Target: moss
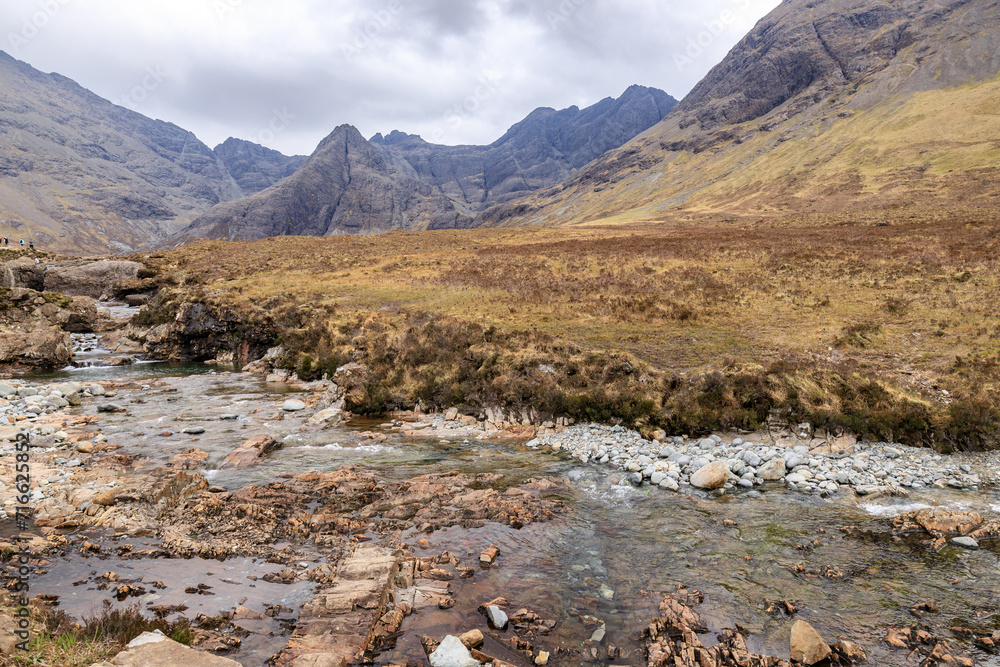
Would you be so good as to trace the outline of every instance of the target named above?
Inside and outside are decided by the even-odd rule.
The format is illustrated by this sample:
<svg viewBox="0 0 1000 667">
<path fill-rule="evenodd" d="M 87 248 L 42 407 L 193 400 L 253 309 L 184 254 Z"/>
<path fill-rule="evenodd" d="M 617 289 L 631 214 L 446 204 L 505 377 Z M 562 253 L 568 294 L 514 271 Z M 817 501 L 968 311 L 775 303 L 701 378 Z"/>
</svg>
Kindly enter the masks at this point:
<svg viewBox="0 0 1000 667">
<path fill-rule="evenodd" d="M 56 305 L 63 309 L 67 309 L 71 306 L 72 302 L 71 298 L 63 294 L 51 292 L 42 292 L 42 298 L 47 302 Z"/>
</svg>

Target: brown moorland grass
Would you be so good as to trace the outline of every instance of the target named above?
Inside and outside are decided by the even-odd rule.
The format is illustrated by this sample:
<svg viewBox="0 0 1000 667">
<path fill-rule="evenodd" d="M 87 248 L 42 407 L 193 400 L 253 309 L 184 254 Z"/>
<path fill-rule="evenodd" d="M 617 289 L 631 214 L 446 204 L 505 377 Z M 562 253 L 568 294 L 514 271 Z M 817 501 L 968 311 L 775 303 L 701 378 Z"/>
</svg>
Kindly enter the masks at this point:
<svg viewBox="0 0 1000 667">
<path fill-rule="evenodd" d="M 133 290 L 159 286 L 162 292 L 147 317 L 148 324 L 171 321 L 183 301 L 200 301 L 242 323 L 228 343 L 233 348 L 252 328 L 259 343 L 282 342 L 290 351 L 285 363 L 307 376 L 328 372 L 347 360 L 363 361 L 373 369 L 372 387 L 354 407 L 375 410 L 422 400 L 440 408 L 453 403 L 473 411 L 499 401 L 584 417 L 614 419 L 685 430 L 758 425 L 771 410 L 876 435 L 962 448 L 988 446 L 999 421 L 996 393 L 1000 375 L 998 237 L 1000 216 L 991 210 L 878 212 L 771 219 L 722 216 L 541 229 L 398 232 L 376 237 L 279 238 L 250 243 L 201 242 L 144 257 L 155 276 L 128 287 Z"/>
</svg>

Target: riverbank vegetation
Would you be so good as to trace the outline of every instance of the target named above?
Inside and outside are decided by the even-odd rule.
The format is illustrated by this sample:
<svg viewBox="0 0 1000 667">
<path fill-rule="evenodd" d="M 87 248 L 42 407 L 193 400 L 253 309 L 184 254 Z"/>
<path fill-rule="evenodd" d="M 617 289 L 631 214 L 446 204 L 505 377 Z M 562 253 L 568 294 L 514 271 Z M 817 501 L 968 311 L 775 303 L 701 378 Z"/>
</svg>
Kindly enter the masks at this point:
<svg viewBox="0 0 1000 667">
<path fill-rule="evenodd" d="M 757 429 L 771 415 L 945 450 L 995 448 L 1000 432 L 997 392 L 1000 379 L 998 233 L 1000 218 L 987 211 L 881 212 L 866 215 L 823 215 L 762 220 L 712 216 L 542 229 L 506 229 L 392 233 L 375 237 L 279 238 L 250 243 L 203 242 L 139 257 L 149 268 L 126 292 L 159 291 L 140 321 L 149 326 L 175 321 L 184 303 L 201 303 L 215 320 L 216 343 L 193 346 L 187 353 L 199 358 L 227 350 L 239 357 L 256 356 L 266 345 L 284 345 L 283 364 L 305 378 L 320 377 L 351 361 L 368 367 L 365 385 L 351 398 L 354 411 L 377 412 L 421 402 L 428 408 L 458 406 L 472 414 L 491 406 L 530 407 L 541 413 L 694 433 L 723 428 Z"/>
</svg>

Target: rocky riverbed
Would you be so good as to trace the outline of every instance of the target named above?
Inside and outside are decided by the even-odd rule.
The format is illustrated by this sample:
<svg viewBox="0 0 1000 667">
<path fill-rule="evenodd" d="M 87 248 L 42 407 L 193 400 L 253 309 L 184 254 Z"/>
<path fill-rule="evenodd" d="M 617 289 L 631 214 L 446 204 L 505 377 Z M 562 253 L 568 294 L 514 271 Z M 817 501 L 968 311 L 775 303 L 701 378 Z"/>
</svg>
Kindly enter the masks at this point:
<svg viewBox="0 0 1000 667">
<path fill-rule="evenodd" d="M 848 487 L 861 496 L 876 494 L 905 494 L 910 490 L 932 488 L 977 491 L 985 477 L 992 479 L 997 474 L 995 454 L 941 456 L 929 450 L 896 444 L 858 442 L 853 438 L 841 438 L 841 444 L 834 449 L 824 440 L 812 447 L 799 442 L 811 442 L 806 438 L 787 438 L 782 442 L 768 435 L 751 438 L 714 436 L 696 439 L 684 437 L 647 441 L 639 433 L 617 426 L 583 424 L 570 427 L 559 433 L 534 438 L 526 446 L 534 448 L 544 447 L 587 463 L 605 465 L 627 473 L 622 482 L 641 486 L 646 484 L 671 491 L 695 488 L 713 492 L 717 495 L 744 492 L 751 497 L 759 497 L 759 491 L 769 482 L 779 482 L 793 491 L 827 497 Z M 811 431 L 810 425 L 799 425 L 804 433 Z"/>
<path fill-rule="evenodd" d="M 452 414 L 399 414 L 388 420 L 347 421 L 335 385 L 199 368 L 139 365 L 77 369 L 59 377 L 0 381 L 0 471 L 2 509 L 13 511 L 13 436 L 30 432 L 35 553 L 41 569 L 31 588 L 76 616 L 87 614 L 106 600 L 119 609 L 137 603 L 150 614 L 215 618 L 210 627 L 197 627 L 196 648 L 226 655 L 244 666 L 262 665 L 273 656 L 282 665 L 364 650 L 376 664 L 421 664 L 449 636 L 483 635 L 483 643 L 460 641 L 474 661 L 513 664 L 672 664 L 666 657 L 695 656 L 696 664 L 788 663 L 797 621 L 815 629 L 801 649 L 851 664 L 852 645 L 867 654 L 872 664 L 903 665 L 911 653 L 933 665 L 972 659 L 988 665 L 993 632 L 1000 629 L 995 604 L 983 593 L 1000 585 L 997 518 L 1000 499 L 985 473 L 990 457 L 947 457 L 886 443 L 861 443 L 787 433 L 648 440 L 621 427 L 551 424 L 544 435 L 528 439 L 529 426 L 502 433 L 485 420 Z M 713 465 L 726 470 L 724 485 L 710 490 L 693 485 L 698 472 Z M 371 629 L 371 633 L 331 634 L 328 629 L 349 622 Z M 783 476 L 769 481 L 762 473 L 781 464 Z M 676 481 L 677 491 L 662 493 L 664 480 Z M 490 606 L 510 619 L 502 628 Z M 358 611 L 349 619 L 335 609 Z M 678 584 L 699 588 L 676 593 Z"/>
</svg>

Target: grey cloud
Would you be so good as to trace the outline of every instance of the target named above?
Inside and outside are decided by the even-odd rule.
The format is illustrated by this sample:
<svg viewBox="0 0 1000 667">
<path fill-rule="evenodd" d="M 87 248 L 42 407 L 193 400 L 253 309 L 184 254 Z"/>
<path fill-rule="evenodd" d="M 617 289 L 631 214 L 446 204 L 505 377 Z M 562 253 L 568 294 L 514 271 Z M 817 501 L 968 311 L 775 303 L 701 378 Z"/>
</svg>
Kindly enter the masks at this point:
<svg viewBox="0 0 1000 667">
<path fill-rule="evenodd" d="M 584 106 L 620 93 L 633 83 L 661 88 L 681 98 L 777 0 L 593 0 L 290 0 L 280 4 L 262 0 L 228 0 L 232 10 L 221 17 L 211 8 L 214 0 L 146 0 L 141 5 L 127 0 L 53 0 L 66 5 L 39 34 L 14 55 L 43 70 L 60 72 L 107 98 L 126 98 L 139 88 L 137 111 L 185 126 L 211 146 L 231 135 L 252 139 L 264 136 L 271 146 L 287 153 L 307 153 L 339 123 L 353 123 L 367 136 L 396 129 L 451 143 L 490 143 L 536 107 Z M 5 0 L 0 7 L 0 38 L 37 9 L 39 0 Z M 691 42 L 725 11 L 733 19 L 687 62 L 677 65 Z M 170 73 L 153 91 L 142 90 L 150 68 Z M 278 133 L 269 132 L 276 110 L 296 116 Z"/>
</svg>

